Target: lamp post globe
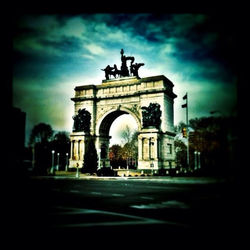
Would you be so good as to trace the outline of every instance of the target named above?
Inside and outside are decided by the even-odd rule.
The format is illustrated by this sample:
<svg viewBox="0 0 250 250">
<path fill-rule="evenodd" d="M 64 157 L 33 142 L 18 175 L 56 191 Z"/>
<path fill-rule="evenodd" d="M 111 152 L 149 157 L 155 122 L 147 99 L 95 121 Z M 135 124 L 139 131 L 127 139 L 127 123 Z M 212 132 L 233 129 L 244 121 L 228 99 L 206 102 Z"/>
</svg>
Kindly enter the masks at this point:
<svg viewBox="0 0 250 250">
<path fill-rule="evenodd" d="M 66 161 L 65 170 L 67 173 L 68 169 L 68 155 L 70 154 L 66 153 Z"/>
<path fill-rule="evenodd" d="M 59 161 L 60 153 L 57 153 L 57 166 L 56 167 L 58 172 L 59 168 Z"/>
</svg>

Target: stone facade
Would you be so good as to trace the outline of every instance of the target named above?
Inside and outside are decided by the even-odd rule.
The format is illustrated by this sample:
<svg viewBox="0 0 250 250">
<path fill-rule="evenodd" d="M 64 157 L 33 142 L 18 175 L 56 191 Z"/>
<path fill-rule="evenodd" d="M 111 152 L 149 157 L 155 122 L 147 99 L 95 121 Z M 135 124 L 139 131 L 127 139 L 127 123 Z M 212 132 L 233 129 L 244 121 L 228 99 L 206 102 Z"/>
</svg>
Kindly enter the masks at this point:
<svg viewBox="0 0 250 250">
<path fill-rule="evenodd" d="M 81 168 L 83 163 L 84 156 L 85 150 L 85 146 L 90 136 L 85 134 L 84 132 L 74 132 L 70 134 L 71 147 L 70 154 L 70 167 L 77 167 L 77 166 Z"/>
<path fill-rule="evenodd" d="M 173 111 L 174 99 L 176 96 L 173 92 L 173 83 L 163 75 L 144 78 L 130 77 L 108 80 L 103 80 L 101 85 L 87 85 L 75 87 L 75 96 L 70 99 L 74 102 L 75 114 L 77 114 L 78 110 L 84 108 L 88 110 L 91 114 L 90 136 L 94 136 L 96 148 L 101 151 L 101 166 L 109 166 L 108 152 L 110 139 L 109 132 L 111 125 L 116 118 L 123 114 L 129 114 L 134 118 L 137 123 L 139 132 L 138 141 L 138 156 L 139 154 L 138 165 L 138 169 L 146 169 L 152 167 L 155 169 L 174 167 L 175 153 L 173 140 L 174 138 Z M 142 116 L 141 107 L 149 105 L 151 103 L 156 103 L 160 104 L 162 114 L 161 119 L 162 121 L 159 129 L 149 128 L 142 128 Z M 77 132 L 73 132 L 70 137 L 72 150 L 70 160 L 70 167 L 74 167 L 78 161 L 80 168 L 82 165 L 84 150 L 84 143 L 87 137 L 83 133 Z"/>
</svg>

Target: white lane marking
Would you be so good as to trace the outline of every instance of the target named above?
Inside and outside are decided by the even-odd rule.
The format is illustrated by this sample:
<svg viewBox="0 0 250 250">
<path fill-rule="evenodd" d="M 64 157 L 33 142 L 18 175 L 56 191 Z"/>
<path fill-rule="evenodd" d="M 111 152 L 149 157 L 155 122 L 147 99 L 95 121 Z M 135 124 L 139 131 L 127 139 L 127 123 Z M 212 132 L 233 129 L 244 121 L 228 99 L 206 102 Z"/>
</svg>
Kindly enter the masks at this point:
<svg viewBox="0 0 250 250">
<path fill-rule="evenodd" d="M 60 207 L 54 207 L 60 211 L 50 213 L 51 215 L 64 214 L 90 214 L 88 213 L 102 214 L 116 216 L 122 217 L 139 220 L 144 220 L 148 218 L 138 216 L 121 213 L 114 212 L 102 210 L 88 209 L 80 208 L 62 207 L 58 206 Z M 148 219 L 151 220 L 153 219 Z"/>
<path fill-rule="evenodd" d="M 121 217 L 129 219 L 125 221 L 117 221 L 111 220 L 113 221 L 97 222 L 89 222 L 83 223 L 69 224 L 65 224 L 55 225 L 52 227 L 85 227 L 106 226 L 118 226 L 127 225 L 148 224 L 162 224 L 166 223 L 165 221 L 154 219 L 137 216 L 121 213 L 112 212 L 101 210 L 73 208 L 55 207 L 61 210 L 66 210 L 64 211 L 54 212 L 50 214 L 53 215 L 65 215 L 90 214 L 110 215 L 118 218 Z"/>
<path fill-rule="evenodd" d="M 63 208 L 58 207 L 58 208 L 63 210 L 68 209 L 72 210 L 70 211 L 58 212 L 52 213 L 56 215 L 79 214 L 95 214 L 112 215 L 112 216 L 128 218 L 128 220 L 124 221 L 117 221 L 95 222 L 80 223 L 72 224 L 66 224 L 54 225 L 51 227 L 87 227 L 108 226 L 120 226 L 133 225 L 154 224 L 165 224 L 177 226 L 182 227 L 190 227 L 187 225 L 175 222 L 159 220 L 157 219 L 148 218 L 137 216 L 121 213 L 112 212 L 101 210 L 88 209 L 68 208 Z"/>
<path fill-rule="evenodd" d="M 125 195 L 124 194 L 114 193 L 113 192 L 112 196 L 117 197 L 124 197 Z"/>
<path fill-rule="evenodd" d="M 60 227 L 89 227 L 106 226 L 119 226 L 132 225 L 149 224 L 165 224 L 165 222 L 164 221 L 156 220 L 146 220 L 144 221 L 121 221 L 113 222 L 115 221 L 102 222 L 86 223 L 72 224 L 68 224 L 60 225 Z"/>
<path fill-rule="evenodd" d="M 128 180 L 133 181 L 142 181 L 157 182 L 166 183 L 183 184 L 201 184 L 218 183 L 222 183 L 226 181 L 224 180 L 219 180 L 215 178 L 195 178 L 180 177 L 162 178 L 129 178 L 128 176 Z"/>
<path fill-rule="evenodd" d="M 138 209 L 154 209 L 169 208 L 188 209 L 189 207 L 188 205 L 183 202 L 178 201 L 174 200 L 169 200 L 171 201 L 167 201 L 159 203 L 142 204 L 140 205 L 131 205 L 130 207 Z"/>
</svg>

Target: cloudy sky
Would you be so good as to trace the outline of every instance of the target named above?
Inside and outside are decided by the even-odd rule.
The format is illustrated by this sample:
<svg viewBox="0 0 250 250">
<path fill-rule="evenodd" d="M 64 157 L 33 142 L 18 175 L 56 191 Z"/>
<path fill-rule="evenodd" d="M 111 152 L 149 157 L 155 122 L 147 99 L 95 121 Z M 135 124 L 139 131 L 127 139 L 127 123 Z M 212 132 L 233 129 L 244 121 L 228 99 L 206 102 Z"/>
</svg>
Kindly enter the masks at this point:
<svg viewBox="0 0 250 250">
<path fill-rule="evenodd" d="M 185 121 L 185 110 L 180 107 L 183 102 L 182 98 L 188 91 L 189 99 L 189 118 L 208 116 L 211 110 L 218 110 L 225 115 L 236 114 L 237 92 L 237 75 L 234 69 L 234 57 L 235 53 L 234 35 L 231 21 L 222 16 L 199 14 L 162 14 L 158 15 L 145 13 L 121 14 L 117 13 L 107 14 L 96 13 L 98 14 L 66 15 L 24 15 L 15 19 L 13 30 L 13 106 L 21 108 L 26 114 L 26 137 L 28 138 L 32 127 L 41 122 L 50 124 L 54 130 L 72 131 L 73 122 L 72 118 L 74 106 L 70 98 L 74 96 L 74 87 L 79 85 L 100 84 L 104 78 L 104 72 L 99 70 L 109 64 L 116 64 L 120 67 L 120 51 L 123 47 L 126 56 L 134 56 L 137 62 L 144 62 L 145 66 L 140 68 L 139 73 L 141 77 L 164 75 L 174 83 L 174 91 L 178 96 L 175 100 L 175 116 L 174 121 L 175 125 L 181 121 Z M 119 125 L 114 128 L 113 134 L 119 133 Z"/>
</svg>

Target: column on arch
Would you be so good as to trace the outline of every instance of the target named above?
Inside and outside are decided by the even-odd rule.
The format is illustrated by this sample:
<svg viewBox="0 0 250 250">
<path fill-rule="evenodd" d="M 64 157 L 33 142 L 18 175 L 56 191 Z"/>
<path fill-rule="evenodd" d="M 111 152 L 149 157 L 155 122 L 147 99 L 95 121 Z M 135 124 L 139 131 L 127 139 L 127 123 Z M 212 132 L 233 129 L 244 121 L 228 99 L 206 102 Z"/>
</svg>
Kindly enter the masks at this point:
<svg viewBox="0 0 250 250">
<path fill-rule="evenodd" d="M 149 160 L 149 144 L 150 140 L 147 138 L 143 138 L 143 141 L 142 146 L 143 144 L 142 152 L 143 156 L 142 157 L 143 160 Z"/>
<path fill-rule="evenodd" d="M 138 160 L 142 160 L 143 158 L 143 138 L 140 136 L 138 136 Z"/>
<path fill-rule="evenodd" d="M 78 140 L 77 143 L 77 151 L 76 149 L 77 153 L 77 160 L 80 160 L 80 144 L 81 140 Z"/>
<path fill-rule="evenodd" d="M 160 154 L 159 150 L 160 146 L 160 140 L 158 135 L 157 133 L 154 139 L 154 144 L 155 158 L 154 156 L 155 160 L 158 160 L 159 158 L 159 154 Z"/>
<path fill-rule="evenodd" d="M 73 160 L 77 160 L 77 140 L 72 140 L 71 143 L 71 159 Z"/>
<path fill-rule="evenodd" d="M 138 137 L 138 159 L 141 160 L 149 160 L 150 156 L 150 147 L 149 142 L 150 144 L 150 139 L 146 137 L 143 137 L 142 135 Z"/>
<path fill-rule="evenodd" d="M 83 160 L 84 158 L 85 149 L 84 144 L 84 140 L 79 140 L 79 160 Z"/>
<path fill-rule="evenodd" d="M 73 152 L 74 160 L 78 160 L 78 141 L 76 140 L 74 140 L 73 148 Z"/>
<path fill-rule="evenodd" d="M 149 140 L 149 159 L 155 159 L 157 154 L 157 152 L 155 146 L 155 145 L 157 142 L 154 137 L 150 137 Z"/>
<path fill-rule="evenodd" d="M 73 160 L 74 158 L 74 153 L 73 155 L 74 150 L 73 152 L 74 144 L 74 140 L 71 140 L 70 143 L 71 143 L 70 152 L 70 159 Z"/>
</svg>

